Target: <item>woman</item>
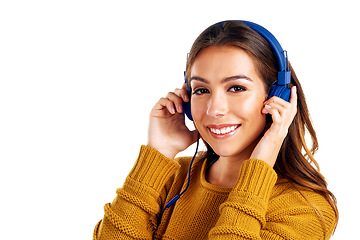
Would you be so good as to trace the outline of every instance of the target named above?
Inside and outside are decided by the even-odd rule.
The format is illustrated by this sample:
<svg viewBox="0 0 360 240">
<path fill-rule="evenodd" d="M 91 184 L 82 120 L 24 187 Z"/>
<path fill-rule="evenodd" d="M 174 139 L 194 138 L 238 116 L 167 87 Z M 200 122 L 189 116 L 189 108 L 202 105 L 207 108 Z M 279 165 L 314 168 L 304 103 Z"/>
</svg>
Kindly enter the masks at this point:
<svg viewBox="0 0 360 240">
<path fill-rule="evenodd" d="M 194 42 L 187 61 L 186 76 L 191 91 L 189 96 L 185 83 L 181 89 L 177 89 L 158 101 L 151 111 L 147 146 L 142 146 L 136 163 L 112 204 L 105 205 L 105 217 L 95 228 L 94 239 L 329 239 L 337 223 L 338 215 L 335 198 L 328 189 L 324 177 L 319 173 L 317 164 L 313 156 L 318 146 L 315 132 L 312 126 L 301 86 L 291 66 L 291 94 L 289 102 L 275 96 L 268 99 L 270 88 L 277 78 L 278 62 L 268 42 L 256 32 L 240 21 L 226 21 L 209 27 Z M 207 151 L 196 158 L 191 168 L 189 188 L 187 188 L 188 172 L 191 158 L 180 158 L 173 160 L 177 154 L 196 142 L 198 134 L 207 146 Z M 185 126 L 182 103 L 191 101 L 192 116 L 197 130 L 191 131 Z M 308 148 L 305 142 L 305 130 L 310 134 L 312 141 L 312 149 Z M 172 205 L 163 210 L 170 200 Z M 186 192 L 177 197 L 185 188 Z"/>
</svg>

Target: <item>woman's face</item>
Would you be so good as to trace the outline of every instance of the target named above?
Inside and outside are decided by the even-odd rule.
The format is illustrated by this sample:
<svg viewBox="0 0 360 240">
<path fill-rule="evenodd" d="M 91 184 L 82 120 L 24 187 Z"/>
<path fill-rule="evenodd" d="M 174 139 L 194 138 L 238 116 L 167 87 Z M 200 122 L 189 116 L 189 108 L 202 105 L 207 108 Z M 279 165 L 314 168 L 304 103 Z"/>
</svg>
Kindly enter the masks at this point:
<svg viewBox="0 0 360 240">
<path fill-rule="evenodd" d="M 191 69 L 191 76 L 190 80 L 192 91 L 191 105 L 193 118 L 196 126 L 202 137 L 220 157 L 230 157 L 236 160 L 249 158 L 251 153 L 262 135 L 266 122 L 266 116 L 260 112 L 267 97 L 264 84 L 256 70 L 254 63 L 248 54 L 240 48 L 229 46 L 222 47 L 209 47 L 202 50 L 195 60 Z"/>
</svg>

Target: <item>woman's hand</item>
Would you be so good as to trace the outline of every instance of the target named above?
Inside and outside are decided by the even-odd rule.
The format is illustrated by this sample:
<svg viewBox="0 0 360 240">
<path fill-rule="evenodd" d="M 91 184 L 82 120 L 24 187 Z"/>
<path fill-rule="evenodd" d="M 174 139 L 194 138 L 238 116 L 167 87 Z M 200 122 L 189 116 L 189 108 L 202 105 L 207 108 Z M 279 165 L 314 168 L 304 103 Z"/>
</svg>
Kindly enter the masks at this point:
<svg viewBox="0 0 360 240">
<path fill-rule="evenodd" d="M 264 102 L 264 107 L 262 110 L 262 114 L 270 114 L 273 121 L 271 125 L 259 142 L 252 153 L 250 158 L 263 160 L 263 161 L 267 162 L 270 166 L 274 166 L 279 152 L 283 142 L 286 136 L 287 136 L 288 130 L 297 112 L 297 96 L 296 87 L 294 86 L 291 90 L 290 103 L 278 97 L 273 97 L 268 100 Z"/>
<path fill-rule="evenodd" d="M 166 98 L 161 98 L 154 106 L 150 114 L 148 137 L 148 146 L 153 147 L 167 157 L 172 159 L 180 152 L 184 150 L 197 140 L 197 130 L 191 131 L 185 126 L 185 117 L 183 113 L 182 101 L 188 102 L 189 98 L 185 83 L 181 89 L 177 89 L 173 92 L 169 92 Z"/>
</svg>

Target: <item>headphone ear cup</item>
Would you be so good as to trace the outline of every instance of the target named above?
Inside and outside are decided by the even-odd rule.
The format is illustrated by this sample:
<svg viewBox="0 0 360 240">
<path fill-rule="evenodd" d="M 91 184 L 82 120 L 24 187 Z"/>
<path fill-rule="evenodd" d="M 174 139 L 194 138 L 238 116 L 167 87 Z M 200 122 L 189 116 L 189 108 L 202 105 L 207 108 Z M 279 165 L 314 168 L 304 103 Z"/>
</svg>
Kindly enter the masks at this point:
<svg viewBox="0 0 360 240">
<path fill-rule="evenodd" d="M 187 102 L 184 102 L 183 100 L 183 111 L 188 118 L 192 121 L 193 121 L 193 118 L 191 112 L 191 101 Z"/>
<path fill-rule="evenodd" d="M 191 112 L 191 89 L 188 83 L 188 81 L 186 75 L 186 71 L 184 71 L 184 76 L 186 87 L 187 92 L 190 100 L 188 102 L 184 102 L 183 100 L 183 111 L 188 118 L 189 119 L 192 121 L 193 121 L 193 118 Z"/>
<path fill-rule="evenodd" d="M 282 98 L 284 100 L 289 102 L 291 91 L 291 90 L 288 85 L 280 85 L 274 84 L 276 85 L 273 85 L 268 96 L 268 100 L 269 99 L 274 96 L 276 96 Z"/>
</svg>

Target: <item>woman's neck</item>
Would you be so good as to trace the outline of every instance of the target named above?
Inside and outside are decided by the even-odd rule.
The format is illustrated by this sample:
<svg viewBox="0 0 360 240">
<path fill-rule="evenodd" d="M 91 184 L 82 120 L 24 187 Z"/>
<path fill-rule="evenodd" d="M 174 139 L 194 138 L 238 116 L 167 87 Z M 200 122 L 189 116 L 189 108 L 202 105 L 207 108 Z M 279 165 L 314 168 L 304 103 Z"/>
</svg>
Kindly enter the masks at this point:
<svg viewBox="0 0 360 240">
<path fill-rule="evenodd" d="M 206 180 L 211 184 L 221 187 L 229 188 L 233 188 L 236 184 L 238 179 L 240 167 L 241 167 L 243 161 L 232 161 L 228 159 L 225 159 L 220 157 L 213 165 L 212 164 L 206 175 Z"/>
<path fill-rule="evenodd" d="M 238 180 L 240 169 L 243 162 L 249 158 L 259 140 L 257 139 L 239 154 L 235 156 L 231 156 L 227 157 L 221 156 L 219 158 L 216 162 L 212 164 L 208 170 L 206 175 L 206 179 L 209 183 L 217 186 L 229 188 L 233 188 L 236 184 Z"/>
</svg>

